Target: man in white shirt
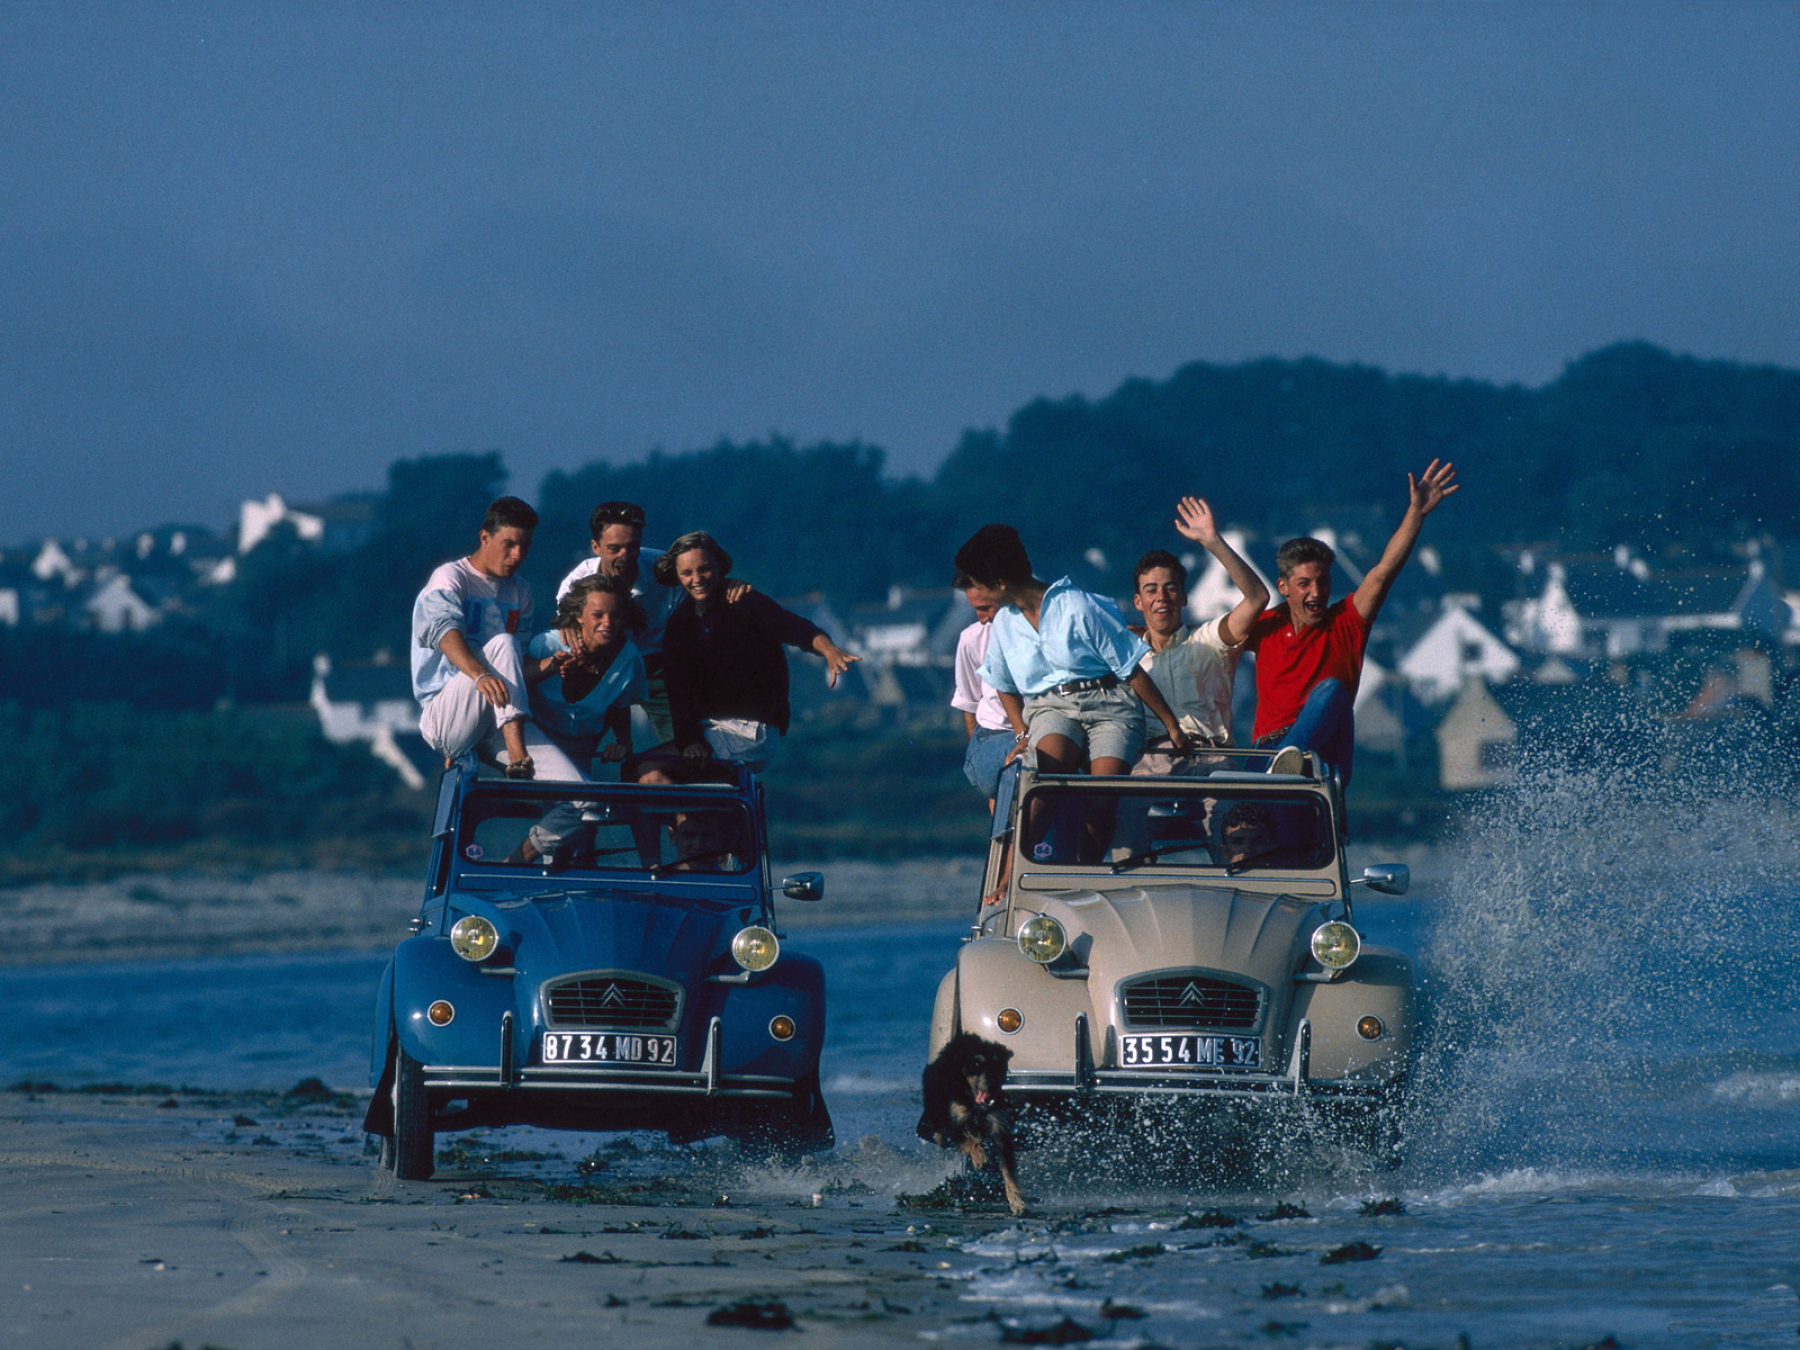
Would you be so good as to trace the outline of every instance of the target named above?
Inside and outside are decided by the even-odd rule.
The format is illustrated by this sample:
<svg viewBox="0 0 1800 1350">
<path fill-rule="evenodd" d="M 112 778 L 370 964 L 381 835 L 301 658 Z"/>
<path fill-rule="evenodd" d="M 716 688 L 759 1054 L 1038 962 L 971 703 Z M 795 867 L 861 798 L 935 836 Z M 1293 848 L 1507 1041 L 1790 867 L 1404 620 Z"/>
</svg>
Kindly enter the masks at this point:
<svg viewBox="0 0 1800 1350">
<path fill-rule="evenodd" d="M 538 515 L 528 504 L 515 497 L 499 497 L 487 507 L 475 552 L 437 567 L 415 601 L 412 616 L 411 672 L 414 692 L 422 707 L 420 729 L 425 741 L 445 757 L 446 768 L 498 733 L 509 777 L 532 778 L 535 769 L 524 736 L 528 707 L 522 670 L 521 641 L 531 633 L 532 609 L 529 585 L 516 574 L 528 554 Z"/>
<path fill-rule="evenodd" d="M 1266 585 L 1219 534 L 1210 506 L 1203 500 L 1189 495 L 1178 503 L 1176 530 L 1217 558 L 1243 597 L 1229 613 L 1190 629 L 1184 622 L 1188 599 L 1186 566 L 1164 549 L 1147 552 L 1135 568 L 1133 603 L 1145 621 L 1145 639 L 1151 650 L 1142 664 L 1170 706 L 1195 749 L 1190 753 L 1177 752 L 1164 737 L 1148 741 L 1132 773 L 1191 775 L 1219 765 L 1216 750 L 1230 743 L 1232 698 L 1235 670 L 1247 635 L 1269 599 Z"/>
<path fill-rule="evenodd" d="M 951 705 L 962 713 L 968 741 L 964 764 L 965 777 L 988 799 L 989 812 L 993 811 L 999 776 L 1015 743 L 1015 735 L 996 691 L 981 678 L 978 672 L 987 652 L 991 623 L 999 607 L 997 602 L 983 595 L 965 574 L 958 573 L 954 583 L 963 593 L 976 618 L 960 633 L 954 661 L 954 687 Z"/>
</svg>

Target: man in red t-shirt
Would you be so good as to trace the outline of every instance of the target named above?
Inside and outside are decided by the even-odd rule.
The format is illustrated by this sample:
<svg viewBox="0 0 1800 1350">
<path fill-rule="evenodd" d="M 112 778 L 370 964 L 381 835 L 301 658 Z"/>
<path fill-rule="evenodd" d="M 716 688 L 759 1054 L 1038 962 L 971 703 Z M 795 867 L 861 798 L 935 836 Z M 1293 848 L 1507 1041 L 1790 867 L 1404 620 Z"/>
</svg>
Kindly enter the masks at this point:
<svg viewBox="0 0 1800 1350">
<path fill-rule="evenodd" d="M 1298 772 L 1303 751 L 1314 751 L 1349 784 L 1354 740 L 1352 709 L 1371 627 L 1393 583 L 1410 556 L 1427 515 L 1457 489 L 1454 464 L 1434 460 L 1418 478 L 1408 473 L 1410 501 L 1407 511 L 1380 558 L 1350 598 L 1331 604 L 1332 549 L 1320 540 L 1305 537 L 1287 541 L 1277 553 L 1278 591 L 1286 603 L 1263 613 L 1252 627 L 1244 647 L 1256 653 L 1257 708 L 1252 737 L 1254 747 L 1279 749 L 1270 771 Z"/>
</svg>

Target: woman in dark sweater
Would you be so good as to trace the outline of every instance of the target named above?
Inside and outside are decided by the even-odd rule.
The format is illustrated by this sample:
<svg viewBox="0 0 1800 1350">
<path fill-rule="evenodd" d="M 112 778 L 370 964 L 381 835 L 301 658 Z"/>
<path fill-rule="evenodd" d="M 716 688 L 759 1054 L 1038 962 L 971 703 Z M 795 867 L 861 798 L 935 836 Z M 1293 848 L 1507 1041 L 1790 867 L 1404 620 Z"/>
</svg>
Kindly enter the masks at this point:
<svg viewBox="0 0 1800 1350">
<path fill-rule="evenodd" d="M 858 658 L 843 651 L 817 625 L 752 591 L 727 604 L 724 587 L 732 566 L 730 555 L 707 533 L 695 532 L 681 536 L 655 563 L 656 580 L 681 587 L 686 595 L 668 619 L 662 644 L 674 732 L 673 740 L 659 749 L 664 757 L 676 752 L 693 767 L 708 759 L 740 763 L 760 772 L 768 766 L 790 721 L 788 670 L 783 644 L 815 653 L 826 660 L 831 685 Z M 640 776 L 653 782 L 661 773 L 653 768 Z"/>
</svg>

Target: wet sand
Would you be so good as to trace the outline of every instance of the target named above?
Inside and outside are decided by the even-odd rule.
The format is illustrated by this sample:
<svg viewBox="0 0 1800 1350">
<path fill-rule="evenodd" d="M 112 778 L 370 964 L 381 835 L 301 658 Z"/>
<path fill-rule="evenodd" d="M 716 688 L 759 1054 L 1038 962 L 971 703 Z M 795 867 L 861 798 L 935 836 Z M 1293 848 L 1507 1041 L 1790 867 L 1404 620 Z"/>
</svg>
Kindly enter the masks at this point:
<svg viewBox="0 0 1800 1350">
<path fill-rule="evenodd" d="M 474 1157 L 424 1183 L 398 1183 L 363 1152 L 359 1103 L 348 1097 L 262 1094 L 11 1092 L 0 1096 L 0 1163 L 7 1180 L 0 1227 L 0 1344 L 38 1350 L 286 1349 L 522 1345 L 736 1345 L 789 1322 L 819 1344 L 916 1344 L 921 1336 L 961 1326 L 984 1341 L 998 1338 L 985 1307 L 963 1301 L 956 1271 L 975 1260 L 947 1247 L 947 1237 L 1003 1227 L 1007 1216 L 908 1212 L 887 1195 L 849 1194 L 805 1170 L 738 1173 L 728 1153 L 662 1172 L 654 1156 L 600 1155 L 582 1166 L 530 1157 Z"/>
</svg>

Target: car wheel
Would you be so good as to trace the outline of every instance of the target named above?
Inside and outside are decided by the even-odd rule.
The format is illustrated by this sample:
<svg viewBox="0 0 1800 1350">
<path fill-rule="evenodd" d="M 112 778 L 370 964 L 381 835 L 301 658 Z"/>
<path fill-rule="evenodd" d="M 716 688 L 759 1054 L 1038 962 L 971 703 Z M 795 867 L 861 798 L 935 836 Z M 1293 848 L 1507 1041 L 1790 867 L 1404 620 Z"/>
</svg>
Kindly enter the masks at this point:
<svg viewBox="0 0 1800 1350">
<path fill-rule="evenodd" d="M 384 1160 L 399 1180 L 428 1180 L 434 1171 L 434 1135 L 421 1063 L 396 1046 L 392 1093 L 393 1101 L 393 1134 L 383 1148 Z"/>
</svg>

